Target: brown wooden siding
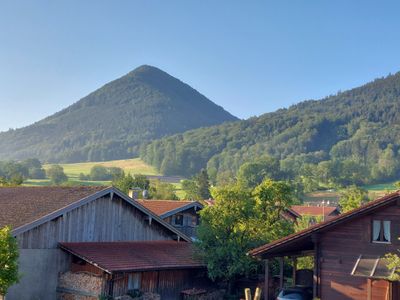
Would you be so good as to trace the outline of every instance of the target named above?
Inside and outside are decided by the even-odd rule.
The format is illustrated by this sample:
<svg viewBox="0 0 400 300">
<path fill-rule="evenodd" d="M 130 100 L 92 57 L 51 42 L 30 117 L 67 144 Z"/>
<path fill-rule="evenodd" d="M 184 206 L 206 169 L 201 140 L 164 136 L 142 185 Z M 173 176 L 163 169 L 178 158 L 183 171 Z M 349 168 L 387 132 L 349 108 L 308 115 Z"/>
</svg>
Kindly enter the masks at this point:
<svg viewBox="0 0 400 300">
<path fill-rule="evenodd" d="M 399 248 L 400 244 L 398 239 L 400 222 L 400 208 L 397 206 L 391 206 L 377 211 L 373 214 L 354 219 L 347 223 L 339 226 L 332 230 L 324 233 L 320 235 L 321 257 L 321 291 L 322 299 L 338 299 L 367 300 L 367 278 L 355 277 L 351 275 L 352 270 L 360 254 L 382 256 L 386 253 L 390 252 L 394 252 Z M 371 228 L 372 220 L 379 218 L 391 221 L 391 244 L 377 244 L 371 242 Z M 389 290 L 389 285 L 387 281 L 372 281 L 372 299 L 377 300 L 385 300 Z"/>
<path fill-rule="evenodd" d="M 197 285 L 202 283 L 205 279 L 204 272 L 200 270 L 167 270 L 165 271 L 157 271 L 141 272 L 141 277 L 140 290 L 143 292 L 151 292 L 160 294 L 161 299 L 179 299 L 182 290 L 194 287 Z M 128 284 L 129 272 L 121 275 L 116 275 L 113 286 L 113 297 L 117 297 L 125 294 L 128 290 Z"/>
<path fill-rule="evenodd" d="M 46 249 L 57 248 L 58 242 L 90 242 L 113 241 L 150 240 L 160 240 L 171 239 L 172 233 L 154 221 L 151 226 L 144 213 L 143 213 L 115 195 L 111 202 L 109 197 L 103 197 L 75 209 L 55 219 L 17 236 L 18 242 L 21 249 Z"/>
</svg>

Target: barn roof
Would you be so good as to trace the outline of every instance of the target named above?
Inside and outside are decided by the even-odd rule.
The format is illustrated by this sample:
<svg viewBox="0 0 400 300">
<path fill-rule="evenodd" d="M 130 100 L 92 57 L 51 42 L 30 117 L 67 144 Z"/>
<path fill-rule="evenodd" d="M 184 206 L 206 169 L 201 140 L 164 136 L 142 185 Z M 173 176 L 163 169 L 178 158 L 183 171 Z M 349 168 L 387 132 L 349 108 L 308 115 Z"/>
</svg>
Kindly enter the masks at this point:
<svg viewBox="0 0 400 300">
<path fill-rule="evenodd" d="M 55 211 L 65 207 L 81 199 L 89 196 L 106 188 L 107 187 L 96 187 L 93 186 L 89 187 L 0 187 L 0 228 L 7 225 L 13 228 L 17 228 L 21 226 L 32 222 Z"/>
<path fill-rule="evenodd" d="M 151 219 L 160 224 L 179 237 L 187 241 L 191 241 L 190 237 L 179 231 L 148 209 L 136 201 L 135 201 L 114 187 L 103 187 L 88 186 L 84 187 L 4 187 L 0 188 L 0 228 L 8 225 L 13 228 L 13 234 L 17 235 L 58 217 L 69 211 L 102 197 L 110 194 L 112 198 L 115 194 L 145 214 Z"/>
<path fill-rule="evenodd" d="M 358 208 L 332 218 L 332 219 L 322 222 L 296 233 L 277 240 L 254 249 L 249 252 L 250 255 L 262 257 L 269 257 L 282 256 L 286 253 L 293 252 L 307 251 L 313 248 L 313 236 L 320 234 L 327 230 L 333 229 L 334 227 L 354 219 L 372 212 L 380 208 L 399 203 L 400 199 L 400 191 L 397 191 L 376 200 L 370 202 Z"/>
<path fill-rule="evenodd" d="M 338 213 L 338 211 L 337 207 L 327 206 L 305 206 L 295 205 L 290 208 L 298 214 L 302 216 L 302 215 L 319 216 L 326 215 L 324 216 L 329 216 L 333 214 L 333 215 Z"/>
<path fill-rule="evenodd" d="M 151 211 L 161 217 L 164 218 L 182 211 L 192 208 L 198 209 L 202 209 L 203 205 L 196 201 L 189 201 L 169 200 L 137 200 L 138 202 Z"/>
<path fill-rule="evenodd" d="M 108 242 L 76 243 L 60 243 L 60 247 L 66 251 L 111 274 L 117 272 L 162 270 L 171 269 L 203 268 L 206 265 L 195 255 L 195 249 L 192 243 L 171 241 L 135 241 L 131 242 Z"/>
</svg>

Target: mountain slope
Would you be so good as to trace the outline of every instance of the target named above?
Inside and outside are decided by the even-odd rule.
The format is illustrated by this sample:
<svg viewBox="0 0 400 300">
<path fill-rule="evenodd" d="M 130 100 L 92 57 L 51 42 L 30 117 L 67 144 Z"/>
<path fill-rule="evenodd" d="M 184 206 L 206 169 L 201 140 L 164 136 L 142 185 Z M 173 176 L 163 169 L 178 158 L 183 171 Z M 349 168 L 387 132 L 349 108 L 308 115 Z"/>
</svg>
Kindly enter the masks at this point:
<svg viewBox="0 0 400 300">
<path fill-rule="evenodd" d="M 369 180 L 395 178 L 400 175 L 400 165 L 398 164 L 400 143 L 400 73 L 373 81 L 365 85 L 318 101 L 312 100 L 302 102 L 287 109 L 283 109 L 257 117 L 238 122 L 194 130 L 155 141 L 142 149 L 141 156 L 144 160 L 167 174 L 175 174 L 189 176 L 207 166 L 211 177 L 223 176 L 232 177 L 243 163 L 255 160 L 266 155 L 274 157 L 279 160 L 283 169 L 288 172 L 296 172 L 309 163 L 315 167 L 322 162 L 344 162 L 348 165 L 353 166 L 354 170 L 341 170 L 342 173 L 363 172 L 369 177 L 365 182 Z"/>
<path fill-rule="evenodd" d="M 144 65 L 138 68 L 124 76 L 107 84 L 65 109 L 34 124 L 20 129 L 0 133 L 0 159 L 22 159 L 30 157 L 35 157 L 48 162 L 65 162 L 98 161 L 125 158 L 137 155 L 140 145 L 153 139 L 185 131 L 190 129 L 213 125 L 237 119 L 186 84 L 156 68 Z"/>
</svg>

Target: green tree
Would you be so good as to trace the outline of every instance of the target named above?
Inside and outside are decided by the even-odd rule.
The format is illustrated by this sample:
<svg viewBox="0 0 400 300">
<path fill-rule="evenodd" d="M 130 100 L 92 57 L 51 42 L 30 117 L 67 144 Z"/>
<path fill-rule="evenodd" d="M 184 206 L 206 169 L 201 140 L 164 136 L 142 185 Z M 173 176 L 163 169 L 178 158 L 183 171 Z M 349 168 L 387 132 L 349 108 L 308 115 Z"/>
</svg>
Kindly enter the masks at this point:
<svg viewBox="0 0 400 300">
<path fill-rule="evenodd" d="M 311 216 L 305 215 L 298 219 L 297 221 L 294 225 L 294 228 L 295 232 L 298 232 L 308 228 L 310 226 L 323 221 L 323 216 Z M 298 270 L 302 269 L 306 269 L 313 270 L 314 264 L 314 257 L 312 256 L 304 256 L 302 257 L 298 257 L 297 260 L 297 268 Z"/>
<path fill-rule="evenodd" d="M 169 200 L 179 200 L 179 199 L 175 192 L 175 188 L 172 184 L 160 181 L 161 180 L 152 180 L 150 184 L 150 196 L 152 199 Z"/>
<path fill-rule="evenodd" d="M 0 230 L 0 295 L 5 295 L 9 287 L 14 284 L 18 282 L 19 277 L 18 272 L 18 258 L 19 256 L 17 243 L 15 238 L 11 234 L 11 230 L 9 227 L 5 227 Z"/>
<path fill-rule="evenodd" d="M 240 184 L 245 187 L 252 188 L 256 187 L 258 185 L 266 178 L 280 179 L 281 175 L 280 164 L 278 159 L 270 157 L 265 157 L 253 162 L 244 163 L 239 169 L 237 175 L 237 179 Z"/>
<path fill-rule="evenodd" d="M 340 206 L 343 213 L 359 207 L 365 202 L 368 200 L 368 195 L 367 191 L 354 185 L 352 185 L 340 192 L 339 206 Z"/>
<path fill-rule="evenodd" d="M 199 194 L 198 188 L 197 184 L 195 180 L 182 180 L 181 183 L 181 187 L 182 189 L 185 193 L 185 199 L 196 200 L 198 200 L 202 198 Z"/>
<path fill-rule="evenodd" d="M 246 255 L 249 250 L 262 244 L 269 242 L 292 232 L 292 223 L 281 217 L 280 213 L 291 204 L 291 188 L 286 182 L 277 182 L 267 179 L 252 191 L 239 185 L 232 185 L 212 189 L 212 196 L 216 200 L 215 205 L 204 208 L 200 213 L 202 220 L 198 230 L 199 241 L 197 244 L 203 257 L 206 261 L 210 278 L 214 280 L 219 279 L 231 283 L 239 276 L 246 276 L 256 271 L 259 266 L 257 261 Z"/>
<path fill-rule="evenodd" d="M 206 169 L 202 169 L 195 179 L 198 189 L 198 193 L 202 200 L 207 199 L 209 199 L 211 195 L 210 192 L 210 182 L 208 174 Z"/>
<path fill-rule="evenodd" d="M 121 190 L 123 192 L 127 194 L 128 194 L 130 188 L 139 188 L 143 190 L 149 190 L 150 186 L 150 182 L 145 175 L 140 174 L 136 174 L 133 176 L 129 173 L 125 175 L 124 171 L 123 173 L 122 171 L 121 175 L 114 178 L 112 184 L 114 186 Z"/>
<path fill-rule="evenodd" d="M 91 168 L 90 173 L 90 179 L 96 181 L 108 180 L 112 179 L 112 177 L 109 173 L 108 169 L 105 167 L 101 165 L 95 165 Z"/>
<path fill-rule="evenodd" d="M 68 181 L 68 178 L 64 172 L 64 168 L 59 165 L 52 165 L 46 172 L 46 174 L 47 176 L 54 185 L 59 185 L 63 183 Z"/>
</svg>

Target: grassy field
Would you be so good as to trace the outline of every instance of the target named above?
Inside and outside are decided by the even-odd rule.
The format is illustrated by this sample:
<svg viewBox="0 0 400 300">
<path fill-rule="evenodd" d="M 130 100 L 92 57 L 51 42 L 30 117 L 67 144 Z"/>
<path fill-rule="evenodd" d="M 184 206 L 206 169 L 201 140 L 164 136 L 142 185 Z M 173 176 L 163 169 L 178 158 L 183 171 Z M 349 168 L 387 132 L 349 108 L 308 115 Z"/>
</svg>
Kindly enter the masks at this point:
<svg viewBox="0 0 400 300">
<path fill-rule="evenodd" d="M 138 158 L 133 159 L 118 160 L 103 162 L 90 162 L 80 163 L 64 164 L 60 164 L 64 169 L 65 174 L 67 175 L 69 179 L 68 184 L 74 185 L 93 186 L 107 186 L 111 185 L 111 181 L 85 181 L 79 180 L 79 174 L 82 173 L 86 175 L 90 173 L 91 168 L 95 165 L 101 165 L 107 167 L 118 167 L 124 170 L 125 173 L 137 174 L 152 175 L 160 175 L 153 166 L 148 165 L 144 162 Z M 22 184 L 25 186 L 46 186 L 50 185 L 50 181 L 46 179 L 44 180 L 27 180 Z M 44 169 L 48 169 L 51 165 L 49 164 L 47 165 L 43 165 Z"/>
<path fill-rule="evenodd" d="M 339 199 L 340 191 L 332 190 L 327 191 L 319 191 L 311 193 L 306 194 L 303 198 L 303 202 L 310 202 L 314 203 L 324 201 L 328 201 L 332 204 L 337 203 Z M 378 184 L 368 185 L 361 187 L 368 191 L 368 196 L 371 200 L 376 199 L 383 196 L 389 192 L 397 189 L 394 184 L 396 183 L 394 182 L 390 183 Z"/>
<path fill-rule="evenodd" d="M 80 173 L 87 175 L 90 173 L 91 168 L 95 165 L 100 165 L 106 167 L 118 167 L 122 169 L 127 173 L 135 174 L 154 175 L 159 175 L 155 168 L 147 164 L 138 158 L 133 159 L 118 160 L 103 162 L 90 162 L 80 163 L 64 164 L 60 164 L 64 169 L 65 174 L 71 179 L 78 179 Z M 50 167 L 50 165 L 44 165 L 45 170 Z"/>
</svg>

